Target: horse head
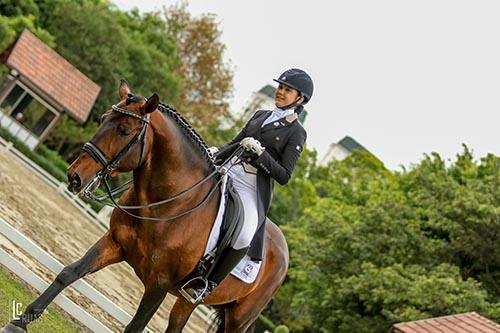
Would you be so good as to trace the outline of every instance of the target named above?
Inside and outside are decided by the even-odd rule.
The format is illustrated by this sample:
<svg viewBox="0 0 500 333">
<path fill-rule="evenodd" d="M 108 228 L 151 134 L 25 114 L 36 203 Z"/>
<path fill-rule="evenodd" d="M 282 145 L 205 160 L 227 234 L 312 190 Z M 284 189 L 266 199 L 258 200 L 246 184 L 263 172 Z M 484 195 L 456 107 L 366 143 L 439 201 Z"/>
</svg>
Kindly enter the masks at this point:
<svg viewBox="0 0 500 333">
<path fill-rule="evenodd" d="M 147 131 L 151 113 L 157 109 L 159 104 L 159 97 L 155 93 L 148 99 L 142 96 L 132 94 L 126 81 L 122 80 L 119 89 L 120 102 L 114 105 L 101 116 L 99 128 L 90 141 L 85 144 L 80 153 L 70 166 L 67 173 L 69 183 L 68 188 L 72 193 L 79 193 L 83 188 L 91 192 L 95 190 L 99 184 L 102 177 L 132 170 L 140 166 L 149 154 L 150 146 L 147 142 Z"/>
</svg>

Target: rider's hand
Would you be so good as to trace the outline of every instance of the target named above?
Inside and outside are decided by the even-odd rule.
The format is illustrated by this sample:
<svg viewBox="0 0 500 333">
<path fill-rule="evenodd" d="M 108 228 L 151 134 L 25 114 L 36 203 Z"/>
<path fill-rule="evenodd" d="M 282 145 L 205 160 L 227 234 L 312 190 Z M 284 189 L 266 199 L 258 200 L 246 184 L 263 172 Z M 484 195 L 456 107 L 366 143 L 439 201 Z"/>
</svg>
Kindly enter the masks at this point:
<svg viewBox="0 0 500 333">
<path fill-rule="evenodd" d="M 212 158 L 214 155 L 215 154 L 220 150 L 217 147 L 213 146 L 211 148 L 210 146 L 207 150 L 208 153 Z"/>
<path fill-rule="evenodd" d="M 246 150 L 254 153 L 258 155 L 259 156 L 262 154 L 265 149 L 261 144 L 259 141 L 252 137 L 246 137 L 240 141 L 240 145 Z"/>
</svg>

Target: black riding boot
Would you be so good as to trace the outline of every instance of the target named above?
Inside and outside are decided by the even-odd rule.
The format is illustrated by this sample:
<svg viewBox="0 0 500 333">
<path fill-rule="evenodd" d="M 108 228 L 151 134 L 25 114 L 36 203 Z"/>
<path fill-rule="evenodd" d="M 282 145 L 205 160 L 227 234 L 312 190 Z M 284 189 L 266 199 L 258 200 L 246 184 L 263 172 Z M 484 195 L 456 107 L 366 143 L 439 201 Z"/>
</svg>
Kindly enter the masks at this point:
<svg viewBox="0 0 500 333">
<path fill-rule="evenodd" d="M 193 304 L 199 304 L 220 284 L 247 253 L 248 248 L 236 250 L 230 247 L 229 247 L 224 250 L 212 269 L 206 279 L 207 284 L 201 283 L 194 286 L 188 286 L 184 291 L 183 295 Z M 199 280 L 203 282 L 203 279 Z"/>
</svg>

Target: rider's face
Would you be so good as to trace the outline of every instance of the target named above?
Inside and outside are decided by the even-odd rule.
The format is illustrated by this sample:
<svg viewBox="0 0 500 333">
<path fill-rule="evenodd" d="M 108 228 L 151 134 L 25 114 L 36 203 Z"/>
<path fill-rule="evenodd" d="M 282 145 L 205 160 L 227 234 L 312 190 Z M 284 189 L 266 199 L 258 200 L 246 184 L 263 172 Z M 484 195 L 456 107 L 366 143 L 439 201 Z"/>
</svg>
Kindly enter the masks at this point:
<svg viewBox="0 0 500 333">
<path fill-rule="evenodd" d="M 276 91 L 275 96 L 275 105 L 279 108 L 285 107 L 293 103 L 299 99 L 299 93 L 297 90 L 280 83 Z"/>
</svg>

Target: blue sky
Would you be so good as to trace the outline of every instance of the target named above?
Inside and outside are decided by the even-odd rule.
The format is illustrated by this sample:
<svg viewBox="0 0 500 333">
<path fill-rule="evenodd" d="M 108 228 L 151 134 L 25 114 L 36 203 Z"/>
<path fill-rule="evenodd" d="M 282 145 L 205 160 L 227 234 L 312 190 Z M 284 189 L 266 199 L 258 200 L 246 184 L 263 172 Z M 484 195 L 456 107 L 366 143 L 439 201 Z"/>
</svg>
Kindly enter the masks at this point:
<svg viewBox="0 0 500 333">
<path fill-rule="evenodd" d="M 226 57 L 235 67 L 235 88 L 232 109 L 238 112 L 252 92 L 269 83 L 287 67 L 300 67 L 309 72 L 315 81 L 315 93 L 308 107 L 309 114 L 305 126 L 308 132 L 308 145 L 318 150 L 320 157 L 325 153 L 330 143 L 338 141 L 346 135 L 350 135 L 381 159 L 390 169 L 399 169 L 400 165 L 409 166 L 420 161 L 425 153 L 437 152 L 447 159 L 453 159 L 456 153 L 461 152 L 463 142 L 474 150 L 476 158 L 490 152 L 500 155 L 500 44 L 497 39 L 500 28 L 500 1 L 427 0 L 417 1 L 384 0 L 374 1 L 308 1 L 288 0 L 268 1 L 192 0 L 188 8 L 193 14 L 214 13 L 223 31 L 222 40 L 227 46 Z M 142 11 L 156 10 L 175 1 L 144 0 L 139 2 L 121 0 L 112 0 L 121 10 L 137 7 Z"/>
</svg>

